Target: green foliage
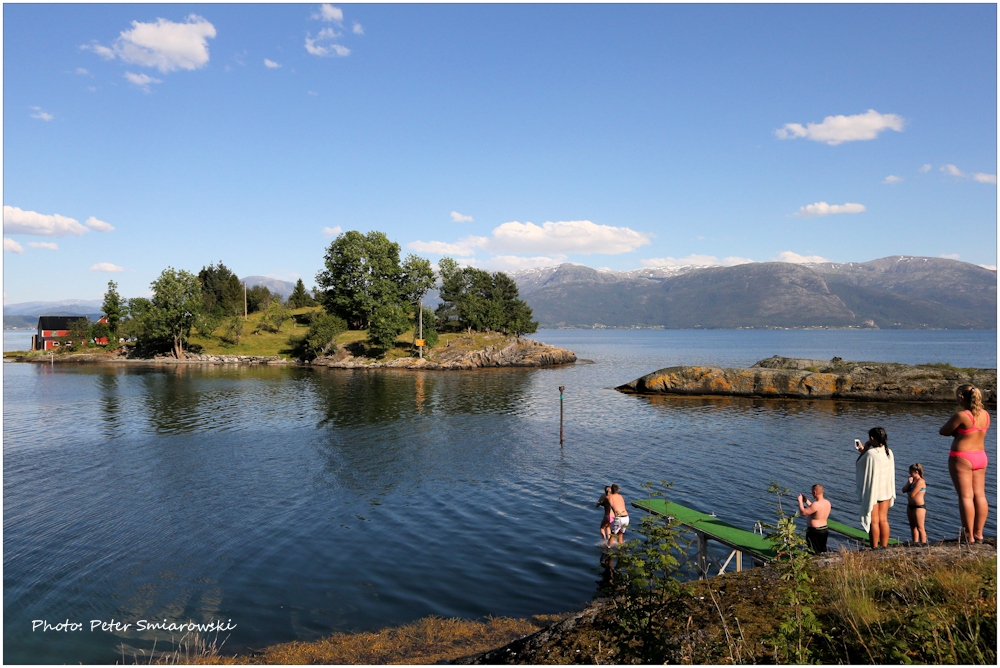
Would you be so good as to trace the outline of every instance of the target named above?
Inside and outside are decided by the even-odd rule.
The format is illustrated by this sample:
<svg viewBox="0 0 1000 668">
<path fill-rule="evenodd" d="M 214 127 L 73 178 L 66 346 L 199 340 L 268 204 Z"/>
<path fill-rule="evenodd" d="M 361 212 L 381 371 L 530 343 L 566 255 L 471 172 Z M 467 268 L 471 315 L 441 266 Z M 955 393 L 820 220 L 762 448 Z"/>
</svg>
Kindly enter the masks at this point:
<svg viewBox="0 0 1000 668">
<path fill-rule="evenodd" d="M 489 332 L 496 331 L 518 336 L 537 331 L 537 322 L 532 321 L 532 312 L 525 302 L 520 300 L 517 285 L 509 276 L 501 272 L 490 273 L 471 267 L 459 268 L 455 260 L 445 257 L 439 263 L 442 284 L 440 292 L 442 303 L 436 312 L 441 327 L 454 330 L 464 329 Z"/>
<path fill-rule="evenodd" d="M 421 313 L 422 317 L 422 335 L 426 343 L 426 348 L 432 348 L 436 346 L 439 339 L 439 335 L 436 329 L 436 320 L 434 312 L 430 309 L 424 308 Z M 417 332 L 415 328 L 414 337 L 416 339 Z"/>
<path fill-rule="evenodd" d="M 117 291 L 117 284 L 113 281 L 109 281 L 107 290 L 105 294 L 102 306 L 102 310 L 108 323 L 109 335 L 109 341 L 115 343 L 119 337 L 120 325 L 127 315 L 127 303 Z"/>
<path fill-rule="evenodd" d="M 184 358 L 184 345 L 197 318 L 202 312 L 204 307 L 201 294 L 201 285 L 197 277 L 189 272 L 168 267 L 151 285 L 153 292 L 151 316 L 153 331 L 165 334 L 171 340 L 173 353 L 179 359 Z"/>
<path fill-rule="evenodd" d="M 90 329 L 89 338 L 96 340 L 98 339 L 107 338 L 109 343 L 113 345 L 118 342 L 111 337 L 111 331 L 108 324 L 101 322 L 95 322 Z"/>
<path fill-rule="evenodd" d="M 798 532 L 795 522 L 798 512 L 788 516 L 783 507 L 780 499 L 790 491 L 772 482 L 767 489 L 768 494 L 775 494 L 777 499 L 775 504 L 776 523 L 763 525 L 768 529 L 767 537 L 774 546 L 777 553 L 776 564 L 780 571 L 783 584 L 782 599 L 785 605 L 785 613 L 773 638 L 776 659 L 783 657 L 786 662 L 801 664 L 809 663 L 812 655 L 810 645 L 815 636 L 822 636 L 823 630 L 814 612 L 813 604 L 818 600 L 812 586 L 813 578 L 809 571 L 810 554 L 807 549 L 804 537 Z"/>
<path fill-rule="evenodd" d="M 329 246 L 324 259 L 325 269 L 317 274 L 318 297 L 328 313 L 342 317 L 352 329 L 364 329 L 374 324 L 376 309 L 406 304 L 406 289 L 417 290 L 420 282 L 419 269 L 413 278 L 405 273 L 399 259 L 400 247 L 382 232 L 372 231 L 364 235 L 357 231 L 349 231 L 338 236 Z M 412 285 L 407 282 L 411 279 L 417 282 Z M 380 327 L 384 328 L 384 313 Z"/>
<path fill-rule="evenodd" d="M 228 343 L 239 345 L 241 339 L 245 330 L 245 321 L 243 315 L 234 315 L 225 320 L 223 340 Z"/>
<path fill-rule="evenodd" d="M 403 301 L 408 304 L 416 304 L 422 301 L 427 292 L 434 287 L 435 275 L 429 260 L 409 254 L 402 263 L 402 281 L 400 292 Z"/>
<path fill-rule="evenodd" d="M 627 541 L 611 559 L 617 558 L 615 589 L 615 622 L 610 631 L 614 644 L 617 663 L 663 663 L 670 644 L 660 621 L 664 616 L 666 607 L 680 594 L 680 587 L 675 575 L 679 565 L 678 556 L 681 552 L 678 530 L 664 517 L 645 513 L 636 529 L 642 538 Z M 643 483 L 650 499 L 660 497 L 673 484 L 661 481 L 659 490 L 655 490 L 652 482 Z"/>
<path fill-rule="evenodd" d="M 198 275 L 198 279 L 201 285 L 201 294 L 205 313 L 216 317 L 215 323 L 221 322 L 222 317 L 233 315 L 243 312 L 243 287 L 237 276 L 220 261 L 217 266 L 213 264 L 202 268 Z"/>
<path fill-rule="evenodd" d="M 316 357 L 328 354 L 336 349 L 335 341 L 336 337 L 347 329 L 347 324 L 342 318 L 323 312 L 319 312 L 314 315 L 309 329 L 304 340 L 304 353 L 310 357 Z"/>
<path fill-rule="evenodd" d="M 250 313 L 265 311 L 272 302 L 280 297 L 271 293 L 267 286 L 257 285 L 248 289 L 246 294 L 247 306 L 247 312 Z"/>
<path fill-rule="evenodd" d="M 279 332 L 283 323 L 292 317 L 291 311 L 278 299 L 273 299 L 264 310 L 264 316 L 260 319 L 257 330 L 259 331 Z"/>
<path fill-rule="evenodd" d="M 295 309 L 312 306 L 316 305 L 316 301 L 307 291 L 301 278 L 299 278 L 296 283 L 294 288 L 287 301 L 289 307 Z"/>
<path fill-rule="evenodd" d="M 388 350 L 393 346 L 397 337 L 409 327 L 408 310 L 398 303 L 380 304 L 372 315 L 370 325 L 368 329 L 368 341 L 373 347 L 383 350 Z"/>
<path fill-rule="evenodd" d="M 90 333 L 93 323 L 86 317 L 81 317 L 70 321 L 69 332 L 69 336 L 72 341 L 75 348 L 85 344 L 89 338 Z"/>
</svg>

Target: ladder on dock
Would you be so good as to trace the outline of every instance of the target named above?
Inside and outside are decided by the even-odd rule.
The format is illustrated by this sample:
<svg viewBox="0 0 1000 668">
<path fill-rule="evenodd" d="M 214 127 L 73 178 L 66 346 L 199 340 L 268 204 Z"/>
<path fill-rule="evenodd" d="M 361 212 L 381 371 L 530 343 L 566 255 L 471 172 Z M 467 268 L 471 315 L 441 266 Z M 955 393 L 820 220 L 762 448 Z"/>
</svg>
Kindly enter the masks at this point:
<svg viewBox="0 0 1000 668">
<path fill-rule="evenodd" d="M 632 506 L 655 515 L 663 516 L 684 526 L 696 533 L 698 541 L 697 569 L 699 580 L 712 576 L 711 571 L 713 567 L 717 569 L 716 575 L 723 573 L 730 563 L 735 559 L 735 571 L 743 571 L 743 559 L 745 555 L 760 563 L 767 563 L 777 558 L 777 553 L 770 541 L 756 533 L 738 528 L 725 522 L 714 516 L 671 502 L 666 502 L 661 498 L 632 501 Z M 721 564 L 710 556 L 707 548 L 709 539 L 731 548 L 731 552 L 725 562 Z"/>
</svg>

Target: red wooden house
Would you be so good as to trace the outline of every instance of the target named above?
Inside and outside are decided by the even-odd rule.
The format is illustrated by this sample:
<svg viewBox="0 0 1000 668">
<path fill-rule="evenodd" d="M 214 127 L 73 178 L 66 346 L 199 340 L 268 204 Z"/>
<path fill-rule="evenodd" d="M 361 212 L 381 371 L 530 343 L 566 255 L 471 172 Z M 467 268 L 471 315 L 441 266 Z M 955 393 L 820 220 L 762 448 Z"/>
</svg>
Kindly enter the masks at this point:
<svg viewBox="0 0 1000 668">
<path fill-rule="evenodd" d="M 39 316 L 36 335 L 32 337 L 32 350 L 52 350 L 63 345 L 73 345 L 73 340 L 64 340 L 70 336 L 70 331 L 73 322 L 84 319 L 86 316 Z M 109 342 L 105 336 L 94 340 L 98 344 L 105 345 Z M 98 322 L 107 323 L 106 318 L 102 316 Z"/>
</svg>

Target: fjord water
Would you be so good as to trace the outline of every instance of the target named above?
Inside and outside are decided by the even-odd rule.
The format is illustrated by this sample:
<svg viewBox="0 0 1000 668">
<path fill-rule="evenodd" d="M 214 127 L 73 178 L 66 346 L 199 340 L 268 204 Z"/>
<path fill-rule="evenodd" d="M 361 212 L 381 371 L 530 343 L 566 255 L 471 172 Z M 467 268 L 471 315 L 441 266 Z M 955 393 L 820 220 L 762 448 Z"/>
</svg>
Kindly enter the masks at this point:
<svg viewBox="0 0 1000 668">
<path fill-rule="evenodd" d="M 223 650 L 231 653 L 291 639 L 313 639 L 336 631 L 373 630 L 433 614 L 446 617 L 519 616 L 575 610 L 593 597 L 599 577 L 598 512 L 593 506 L 605 483 L 619 482 L 628 501 L 642 496 L 641 482 L 665 479 L 676 482 L 669 497 L 746 528 L 773 515 L 765 489 L 771 480 L 800 492 L 821 481 L 834 505 L 834 517 L 855 525 L 853 437 L 864 439 L 870 426 L 885 426 L 896 458 L 897 488 L 903 486 L 907 465 L 920 460 L 928 473 L 927 530 L 932 540 L 957 534 L 957 506 L 946 468 L 949 439 L 937 435 L 953 406 L 738 399 L 650 398 L 623 395 L 610 388 L 662 367 L 681 364 L 747 365 L 770 355 L 996 367 L 996 331 L 542 331 L 535 337 L 595 362 L 547 369 L 462 372 L 362 371 L 256 367 L 125 368 L 109 366 L 4 364 L 4 656 L 6 663 L 114 663 L 183 634 L 135 631 L 136 620 L 235 623 Z M 996 535 L 996 428 L 987 436 L 989 535 Z M 83 622 L 81 632 L 32 631 L 32 620 Z M 889 512 L 894 537 L 906 538 L 905 497 Z M 90 631 L 90 619 L 134 624 L 128 632 Z M 565 385 L 566 441 L 560 448 L 558 385 Z"/>
</svg>

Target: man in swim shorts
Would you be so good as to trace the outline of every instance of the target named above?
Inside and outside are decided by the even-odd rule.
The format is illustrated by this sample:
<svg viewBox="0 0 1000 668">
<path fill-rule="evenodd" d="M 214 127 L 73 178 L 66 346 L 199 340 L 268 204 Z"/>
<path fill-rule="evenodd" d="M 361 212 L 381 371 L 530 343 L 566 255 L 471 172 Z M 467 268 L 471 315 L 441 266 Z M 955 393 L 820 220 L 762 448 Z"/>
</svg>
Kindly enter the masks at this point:
<svg viewBox="0 0 1000 668">
<path fill-rule="evenodd" d="M 808 518 L 808 523 L 806 535 L 806 540 L 809 547 L 814 553 L 827 552 L 827 544 L 828 532 L 827 521 L 831 511 L 831 502 L 824 498 L 824 488 L 817 484 L 812 486 L 812 491 L 815 501 L 810 502 L 803 494 L 799 494 L 798 499 L 799 510 L 802 515 Z"/>
<path fill-rule="evenodd" d="M 609 547 L 614 544 L 616 537 L 618 545 L 623 544 L 623 535 L 629 523 L 629 518 L 624 498 L 620 493 L 620 486 L 614 483 L 611 488 L 611 492 L 607 497 L 612 509 L 614 516 L 611 527 L 611 537 L 608 542 Z"/>
</svg>

